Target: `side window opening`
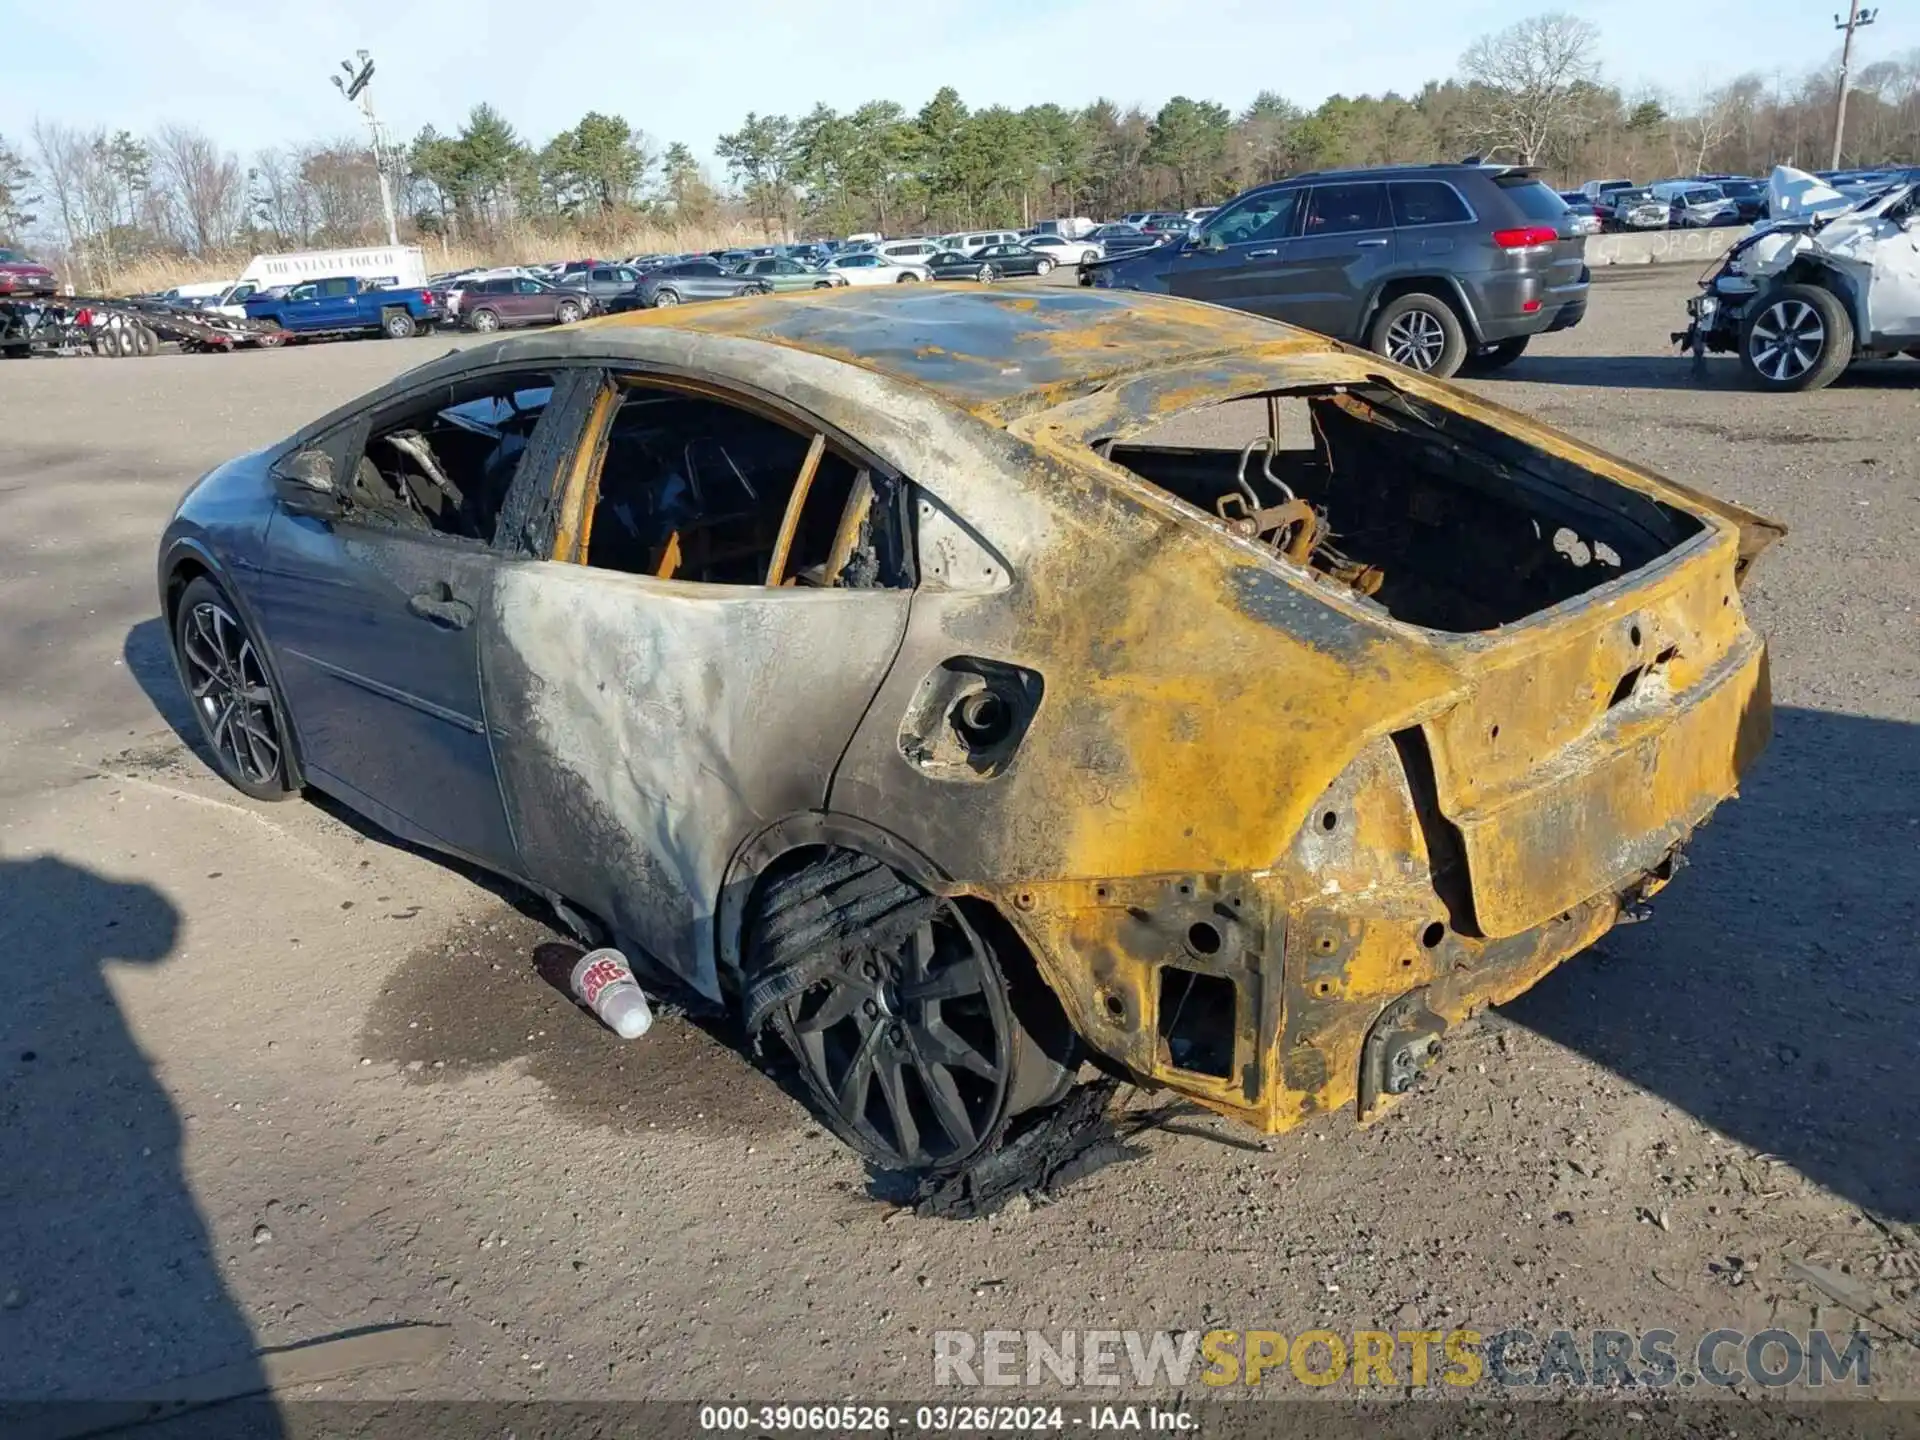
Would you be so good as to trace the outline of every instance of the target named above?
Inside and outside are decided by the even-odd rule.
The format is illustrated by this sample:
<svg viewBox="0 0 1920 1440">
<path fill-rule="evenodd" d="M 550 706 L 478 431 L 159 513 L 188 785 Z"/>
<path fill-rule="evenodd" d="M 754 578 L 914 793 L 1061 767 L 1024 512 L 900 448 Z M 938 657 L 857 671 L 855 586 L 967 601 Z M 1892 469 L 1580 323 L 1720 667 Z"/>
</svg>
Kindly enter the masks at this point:
<svg viewBox="0 0 1920 1440">
<path fill-rule="evenodd" d="M 553 393 L 554 376 L 521 372 L 446 387 L 376 418 L 352 472 L 347 496 L 355 513 L 374 522 L 491 543 L 502 507 L 520 460 Z"/>
<path fill-rule="evenodd" d="M 603 435 L 598 474 L 582 528 L 581 561 L 591 567 L 695 583 L 818 588 L 910 588 L 914 582 L 905 539 L 904 485 L 847 454 L 826 434 L 710 395 L 638 382 L 622 382 Z"/>
</svg>

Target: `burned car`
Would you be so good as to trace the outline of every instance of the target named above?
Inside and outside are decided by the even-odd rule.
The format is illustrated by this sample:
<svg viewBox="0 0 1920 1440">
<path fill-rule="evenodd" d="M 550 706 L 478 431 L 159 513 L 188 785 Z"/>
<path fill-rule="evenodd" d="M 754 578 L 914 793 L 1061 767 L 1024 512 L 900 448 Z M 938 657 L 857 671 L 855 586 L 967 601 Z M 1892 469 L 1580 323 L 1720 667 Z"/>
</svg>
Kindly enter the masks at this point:
<svg viewBox="0 0 1920 1440">
<path fill-rule="evenodd" d="M 1689 326 L 1673 338 L 1698 361 L 1707 353 L 1736 353 L 1751 384 L 1768 391 L 1818 390 L 1835 381 L 1855 359 L 1884 358 L 1920 351 L 1920 184 L 1899 183 L 1859 201 L 1803 172 L 1778 166 L 1769 181 L 1769 221 L 1735 245 L 1702 281 L 1702 292 L 1688 300 Z"/>
<path fill-rule="evenodd" d="M 789 1048 L 813 1106 L 872 1163 L 935 1174 L 962 1171 L 1063 1096 L 1084 1059 L 1272 1132 L 1342 1106 L 1371 1118 L 1411 1085 L 1449 1027 L 1521 993 L 1666 885 L 1689 835 L 1734 791 L 1771 729 L 1765 648 L 1743 613 L 1738 584 L 1780 527 L 1381 359 L 1249 314 L 1131 291 L 914 288 L 818 291 L 597 320 L 450 353 L 201 480 L 163 534 L 157 576 L 180 675 L 225 778 L 262 800 L 315 787 L 400 835 L 507 875 L 739 1015 L 748 1033 Z M 1205 412 L 1255 431 L 1219 449 L 1167 443 L 1162 428 Z"/>
</svg>

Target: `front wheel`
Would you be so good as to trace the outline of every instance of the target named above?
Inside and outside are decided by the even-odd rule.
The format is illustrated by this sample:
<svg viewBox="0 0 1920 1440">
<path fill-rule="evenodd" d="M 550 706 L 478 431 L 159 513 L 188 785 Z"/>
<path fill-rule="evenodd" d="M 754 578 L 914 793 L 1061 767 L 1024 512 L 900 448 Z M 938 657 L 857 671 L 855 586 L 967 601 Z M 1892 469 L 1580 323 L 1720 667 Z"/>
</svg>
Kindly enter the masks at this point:
<svg viewBox="0 0 1920 1440">
<path fill-rule="evenodd" d="M 490 309 L 477 309 L 469 316 L 468 323 L 473 330 L 480 333 L 492 333 L 500 328 L 500 319 L 497 313 Z"/>
<path fill-rule="evenodd" d="M 911 283 L 916 283 L 919 277 L 911 272 L 903 272 L 897 279 L 896 283 L 902 284 Z"/>
<path fill-rule="evenodd" d="M 1401 366 L 1439 378 L 1449 377 L 1458 371 L 1466 355 L 1466 338 L 1458 317 L 1443 298 L 1423 292 L 1414 292 L 1397 297 L 1382 308 L 1370 328 L 1368 347 Z"/>
<path fill-rule="evenodd" d="M 1048 258 L 1040 258 L 1036 264 L 1036 275 L 1043 277 L 1049 273 L 1054 266 L 1052 260 Z"/>
<path fill-rule="evenodd" d="M 403 310 L 389 310 L 383 318 L 382 325 L 383 332 L 388 338 L 399 339 L 411 338 L 416 332 L 417 327 L 412 315 Z"/>
<path fill-rule="evenodd" d="M 1832 292 L 1814 285 L 1788 284 L 1773 291 L 1750 306 L 1742 326 L 1740 355 L 1744 371 L 1760 389 L 1779 392 L 1816 390 L 1831 384 L 1851 362 L 1855 331 L 1845 305 Z"/>
<path fill-rule="evenodd" d="M 173 637 L 176 668 L 186 688 L 202 733 L 222 777 L 243 793 L 257 800 L 280 800 L 292 794 L 285 750 L 284 712 L 259 649 L 224 592 L 210 579 L 201 575 L 185 588 L 174 616 Z"/>
<path fill-rule="evenodd" d="M 979 281 L 984 284 L 990 284 L 996 281 L 998 277 L 998 271 L 991 265 L 983 265 L 978 274 Z"/>
<path fill-rule="evenodd" d="M 653 304 L 655 308 L 678 306 L 681 302 L 680 296 L 672 289 L 663 289 L 655 293 Z"/>
<path fill-rule="evenodd" d="M 564 325 L 575 323 L 581 319 L 582 313 L 580 306 L 576 303 L 571 301 L 563 301 L 557 306 L 555 314 L 557 323 Z"/>
</svg>

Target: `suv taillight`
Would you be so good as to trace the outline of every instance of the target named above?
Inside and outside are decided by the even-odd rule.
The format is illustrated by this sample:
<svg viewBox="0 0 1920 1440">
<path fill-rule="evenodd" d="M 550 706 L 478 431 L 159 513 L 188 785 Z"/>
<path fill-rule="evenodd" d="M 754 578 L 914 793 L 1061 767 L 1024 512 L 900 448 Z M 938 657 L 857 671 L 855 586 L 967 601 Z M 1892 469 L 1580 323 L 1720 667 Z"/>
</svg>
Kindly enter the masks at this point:
<svg viewBox="0 0 1920 1440">
<path fill-rule="evenodd" d="M 1550 226 L 1530 226 L 1497 230 L 1492 235 L 1494 243 L 1502 249 L 1515 249 L 1555 243 L 1559 238 L 1557 229 Z"/>
</svg>

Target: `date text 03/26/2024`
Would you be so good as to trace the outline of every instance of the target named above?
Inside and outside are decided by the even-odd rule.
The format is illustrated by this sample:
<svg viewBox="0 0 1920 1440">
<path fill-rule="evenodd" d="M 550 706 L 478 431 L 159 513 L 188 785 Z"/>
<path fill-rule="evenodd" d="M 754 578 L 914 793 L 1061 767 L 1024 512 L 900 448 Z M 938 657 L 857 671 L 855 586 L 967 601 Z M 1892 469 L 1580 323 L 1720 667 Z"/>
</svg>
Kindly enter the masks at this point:
<svg viewBox="0 0 1920 1440">
<path fill-rule="evenodd" d="M 1195 1419 L 1186 1410 L 1149 1405 L 1028 1405 L 944 1404 L 903 1407 L 851 1404 L 701 1406 L 698 1419 L 702 1432 L 839 1433 L 907 1429 L 928 1434 L 1054 1433 L 1075 1430 L 1089 1431 L 1183 1433 L 1196 1429 Z"/>
</svg>

